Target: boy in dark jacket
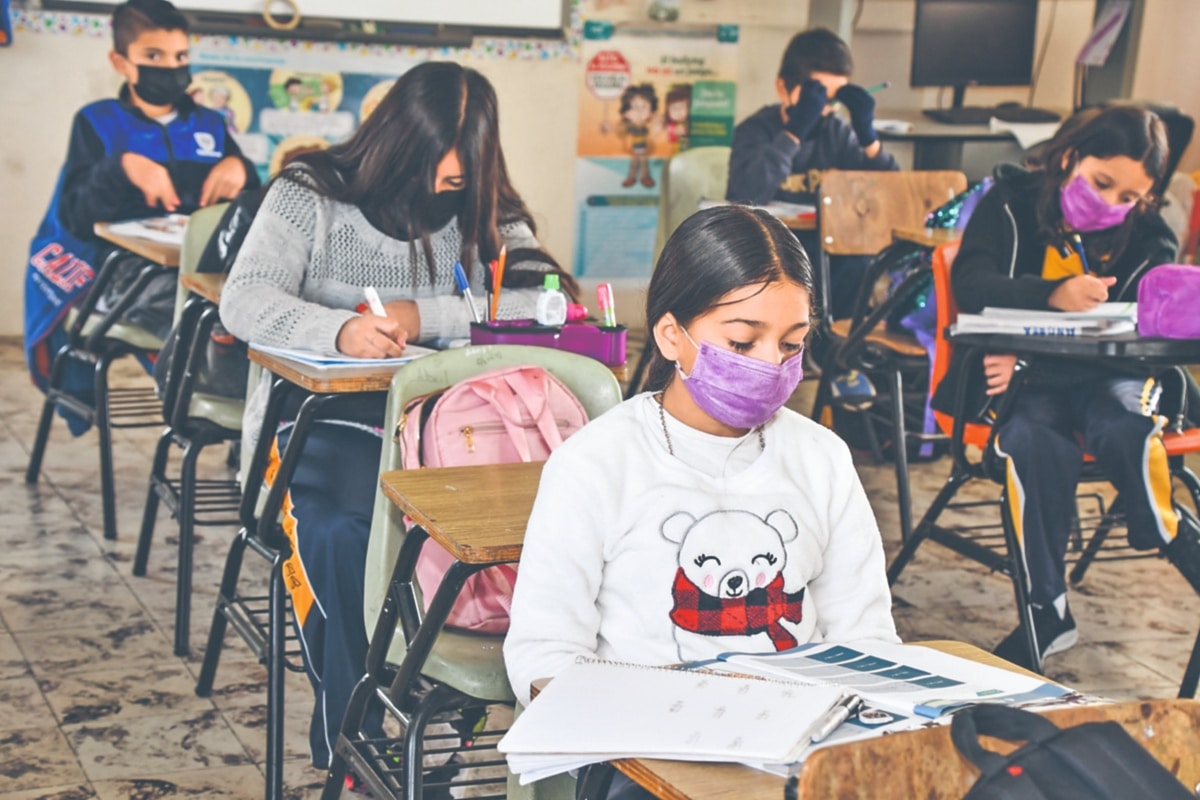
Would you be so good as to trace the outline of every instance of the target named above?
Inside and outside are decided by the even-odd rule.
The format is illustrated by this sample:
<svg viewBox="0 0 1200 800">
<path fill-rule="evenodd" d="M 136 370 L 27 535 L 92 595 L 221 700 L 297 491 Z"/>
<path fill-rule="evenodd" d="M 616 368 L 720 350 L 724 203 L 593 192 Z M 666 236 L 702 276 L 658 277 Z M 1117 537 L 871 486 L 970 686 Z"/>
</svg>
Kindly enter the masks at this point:
<svg viewBox="0 0 1200 800">
<path fill-rule="evenodd" d="M 873 128 L 875 101 L 865 89 L 849 82 L 854 66 L 847 44 L 827 29 L 814 29 L 795 35 L 784 52 L 775 86 L 781 103 L 768 105 L 738 124 L 733 135 L 726 200 L 762 204 L 774 201 L 814 204 L 822 173 L 827 170 L 897 170 L 894 158 L 884 150 Z M 829 306 L 833 320 L 850 316 L 857 288 L 868 260 L 861 258 L 837 258 L 832 262 Z M 814 255 L 819 245 L 815 231 L 797 234 L 807 251 Z M 833 100 L 845 107 L 851 117 L 849 123 L 833 112 Z"/>
<path fill-rule="evenodd" d="M 113 49 L 108 56 L 111 65 L 126 81 L 117 98 L 87 104 L 75 115 L 66 159 L 49 209 L 32 244 L 26 287 L 26 350 L 36 383 L 43 381 L 54 349 L 65 340 L 60 325 L 70 306 L 88 290 L 107 250 L 92 232 L 95 223 L 189 212 L 236 196 L 241 189 L 259 185 L 253 165 L 242 156 L 219 113 L 196 105 L 187 94 L 189 83 L 187 19 L 167 0 L 130 0 L 116 8 L 112 17 Z M 163 275 L 160 285 L 150 284 L 125 319 L 163 337 L 170 325 L 175 293 L 173 275 Z M 131 283 L 145 263 L 133 256 L 124 260 L 110 285 L 114 295 Z"/>
</svg>

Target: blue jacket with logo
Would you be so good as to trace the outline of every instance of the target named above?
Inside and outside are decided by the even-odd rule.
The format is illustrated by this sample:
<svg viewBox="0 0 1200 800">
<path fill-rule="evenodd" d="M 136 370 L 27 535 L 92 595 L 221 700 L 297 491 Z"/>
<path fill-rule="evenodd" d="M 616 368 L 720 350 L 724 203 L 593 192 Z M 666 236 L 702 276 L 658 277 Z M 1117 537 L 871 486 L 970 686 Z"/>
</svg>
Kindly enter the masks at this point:
<svg viewBox="0 0 1200 800">
<path fill-rule="evenodd" d="M 165 165 L 181 203 L 178 212 L 186 214 L 198 209 L 202 187 L 212 167 L 226 156 L 243 156 L 227 130 L 225 119 L 215 111 L 198 106 L 186 96 L 175 105 L 176 116 L 164 124 L 145 115 L 130 102 L 128 87 L 123 87 L 118 98 L 93 102 L 75 115 L 68 151 L 50 206 L 31 244 L 26 283 L 24 339 L 27 357 L 35 383 L 44 388 L 52 352 L 66 340 L 58 326 L 69 308 L 91 285 L 98 267 L 98 243 L 93 231 L 94 223 L 161 216 L 165 209 L 146 205 L 143 193 L 130 181 L 120 162 L 124 153 L 135 153 Z M 259 182 L 253 163 L 244 160 L 246 171 L 246 188 L 254 188 Z M 60 331 L 55 341 L 48 341 L 53 332 Z"/>
</svg>

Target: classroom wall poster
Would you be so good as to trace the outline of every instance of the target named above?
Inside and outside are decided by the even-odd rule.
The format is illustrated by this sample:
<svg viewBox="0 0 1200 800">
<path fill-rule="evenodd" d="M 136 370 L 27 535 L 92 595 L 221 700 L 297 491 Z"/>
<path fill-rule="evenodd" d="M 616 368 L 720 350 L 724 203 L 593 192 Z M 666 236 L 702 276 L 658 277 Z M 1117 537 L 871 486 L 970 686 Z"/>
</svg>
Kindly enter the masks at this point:
<svg viewBox="0 0 1200 800">
<path fill-rule="evenodd" d="M 200 50 L 193 56 L 191 96 L 199 104 L 216 110 L 225 117 L 229 129 L 245 155 L 254 163 L 263 181 L 276 174 L 288 158 L 346 140 L 372 112 L 396 78 L 416 63 L 405 60 L 389 60 L 387 74 L 343 71 L 345 59 L 305 58 L 293 54 L 269 56 Z"/>
<path fill-rule="evenodd" d="M 690 147 L 731 144 L 734 121 L 738 28 L 733 26 L 670 30 L 625 28 L 606 22 L 586 21 L 583 26 L 580 108 L 576 174 L 576 205 L 579 220 L 573 264 L 576 275 L 592 277 L 647 277 L 651 273 L 662 166 L 668 157 Z"/>
</svg>

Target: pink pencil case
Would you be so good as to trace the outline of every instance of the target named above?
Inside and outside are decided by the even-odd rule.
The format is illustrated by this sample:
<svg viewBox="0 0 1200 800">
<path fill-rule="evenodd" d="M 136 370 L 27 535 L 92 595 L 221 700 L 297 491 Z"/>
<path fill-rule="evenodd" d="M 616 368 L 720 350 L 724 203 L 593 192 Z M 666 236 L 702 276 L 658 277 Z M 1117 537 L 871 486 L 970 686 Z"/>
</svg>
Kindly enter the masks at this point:
<svg viewBox="0 0 1200 800">
<path fill-rule="evenodd" d="M 609 366 L 620 366 L 626 363 L 626 330 L 625 326 L 604 327 L 583 323 L 571 323 L 561 326 L 540 326 L 533 320 L 498 320 L 484 323 L 472 323 L 470 339 L 473 345 L 490 344 L 512 344 L 550 347 L 591 357 Z"/>
</svg>

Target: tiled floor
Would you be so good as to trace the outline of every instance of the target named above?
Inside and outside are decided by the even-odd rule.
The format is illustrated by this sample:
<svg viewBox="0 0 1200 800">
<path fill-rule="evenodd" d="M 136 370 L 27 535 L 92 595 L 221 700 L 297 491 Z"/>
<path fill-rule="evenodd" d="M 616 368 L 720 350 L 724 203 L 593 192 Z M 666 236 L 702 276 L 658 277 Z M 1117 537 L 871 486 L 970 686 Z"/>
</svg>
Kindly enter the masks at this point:
<svg viewBox="0 0 1200 800">
<path fill-rule="evenodd" d="M 130 568 L 156 429 L 117 431 L 115 453 L 119 501 L 119 540 L 110 543 L 101 538 L 95 433 L 70 441 L 62 424 L 56 423 L 39 485 L 26 486 L 24 472 L 41 398 L 26 378 L 19 343 L 0 340 L 0 800 L 100 798 L 261 798 L 263 779 L 265 672 L 237 637 L 229 634 L 212 699 L 196 698 L 193 689 L 225 551 L 233 530 L 201 529 L 197 544 L 191 659 L 172 656 L 175 523 L 161 517 L 147 577 L 134 578 Z M 1119 698 L 1174 696 L 1200 622 L 1200 600 L 1165 561 L 1095 565 L 1070 600 L 1082 634 L 1079 646 L 1048 661 L 1049 676 L 1077 687 Z M 931 544 L 922 550 L 895 590 L 895 617 L 905 640 L 952 638 L 992 647 L 1015 625 L 1010 583 Z M 314 797 L 322 777 L 306 763 L 307 720 L 311 694 L 304 677 L 289 673 L 285 778 L 290 798 Z M 890 465 L 859 467 L 891 555 L 898 546 L 895 484 Z M 924 509 L 949 472 L 946 461 L 913 465 L 916 514 Z M 224 473 L 223 451 L 215 447 L 203 466 L 213 478 Z M 136 368 L 120 366 L 114 372 L 123 381 L 138 380 Z M 807 411 L 811 395 L 801 391 L 795 407 Z M 995 497 L 994 486 L 976 487 L 979 498 Z"/>
</svg>

